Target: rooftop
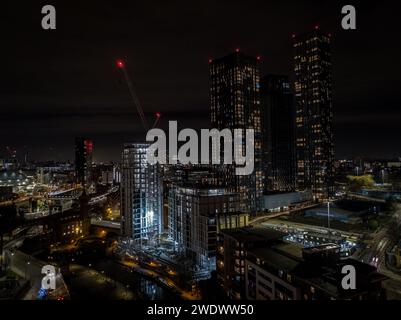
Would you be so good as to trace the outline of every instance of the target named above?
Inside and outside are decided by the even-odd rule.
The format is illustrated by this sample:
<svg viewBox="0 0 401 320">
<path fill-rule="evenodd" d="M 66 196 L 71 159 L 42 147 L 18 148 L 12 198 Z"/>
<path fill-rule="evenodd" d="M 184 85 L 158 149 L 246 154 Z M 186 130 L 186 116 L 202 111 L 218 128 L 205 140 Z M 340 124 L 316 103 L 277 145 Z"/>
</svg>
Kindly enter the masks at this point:
<svg viewBox="0 0 401 320">
<path fill-rule="evenodd" d="M 286 235 L 285 233 L 275 230 L 267 228 L 255 227 L 243 227 L 245 228 L 230 229 L 226 229 L 220 232 L 235 239 L 240 242 L 256 242 L 276 240 L 280 239 Z"/>
<path fill-rule="evenodd" d="M 248 255 L 253 255 L 261 260 L 259 265 L 263 268 L 263 266 L 272 266 L 277 269 L 285 269 L 286 271 L 290 271 L 296 268 L 300 264 L 301 260 L 295 257 L 291 257 L 283 254 L 273 249 L 267 248 L 255 248 L 257 249 L 252 249 L 248 251 Z"/>
</svg>

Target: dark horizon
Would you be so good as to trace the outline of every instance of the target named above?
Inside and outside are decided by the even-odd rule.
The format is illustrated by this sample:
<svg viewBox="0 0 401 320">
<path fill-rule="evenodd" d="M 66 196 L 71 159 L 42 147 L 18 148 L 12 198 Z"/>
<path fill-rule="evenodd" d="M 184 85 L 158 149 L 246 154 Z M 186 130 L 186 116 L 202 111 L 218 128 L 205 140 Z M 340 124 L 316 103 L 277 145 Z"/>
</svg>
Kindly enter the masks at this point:
<svg viewBox="0 0 401 320">
<path fill-rule="evenodd" d="M 248 55 L 261 55 L 261 76 L 269 73 L 293 75 L 292 34 L 310 31 L 317 23 L 322 30 L 332 34 L 332 51 L 334 82 L 333 98 L 335 158 L 395 158 L 401 156 L 399 124 L 401 119 L 399 88 L 401 47 L 398 41 L 396 11 L 393 3 L 381 4 L 356 2 L 357 16 L 357 31 L 342 31 L 340 24 L 342 3 L 335 1 L 323 4 L 317 1 L 298 2 L 256 1 L 247 2 L 247 10 L 242 9 L 243 1 L 204 1 L 185 6 L 181 1 L 134 4 L 93 2 L 71 6 L 53 1 L 57 11 L 57 31 L 43 31 L 40 26 L 42 3 L 6 7 L 4 43 L 11 43 L 4 47 L 6 59 L 0 95 L 2 103 L 0 158 L 5 156 L 6 145 L 16 149 L 19 155 L 28 152 L 30 160 L 73 160 L 74 140 L 76 136 L 86 136 L 94 140 L 94 161 L 119 161 L 123 143 L 135 139 L 140 135 L 142 127 L 121 74 L 115 65 L 116 58 L 124 58 L 149 122 L 157 110 L 162 113 L 161 126 L 165 127 L 169 120 L 178 120 L 180 127 L 209 128 L 209 104 L 208 59 L 227 55 L 238 47 Z M 385 15 L 378 14 L 383 6 L 387 9 Z"/>
</svg>

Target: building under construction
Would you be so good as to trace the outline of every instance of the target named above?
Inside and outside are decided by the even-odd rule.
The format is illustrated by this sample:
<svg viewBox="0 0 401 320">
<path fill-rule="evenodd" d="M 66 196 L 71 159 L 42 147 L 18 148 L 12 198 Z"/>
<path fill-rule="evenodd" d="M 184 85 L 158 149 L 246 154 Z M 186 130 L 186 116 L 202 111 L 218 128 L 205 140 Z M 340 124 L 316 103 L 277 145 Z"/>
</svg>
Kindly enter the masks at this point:
<svg viewBox="0 0 401 320">
<path fill-rule="evenodd" d="M 146 151 L 149 146 L 149 143 L 126 143 L 123 148 L 122 159 L 121 203 L 122 222 L 121 231 L 123 236 L 131 238 L 139 243 L 144 243 L 141 241 L 156 240 L 162 229 L 162 212 L 163 188 L 159 165 L 150 165 L 146 159 Z"/>
</svg>

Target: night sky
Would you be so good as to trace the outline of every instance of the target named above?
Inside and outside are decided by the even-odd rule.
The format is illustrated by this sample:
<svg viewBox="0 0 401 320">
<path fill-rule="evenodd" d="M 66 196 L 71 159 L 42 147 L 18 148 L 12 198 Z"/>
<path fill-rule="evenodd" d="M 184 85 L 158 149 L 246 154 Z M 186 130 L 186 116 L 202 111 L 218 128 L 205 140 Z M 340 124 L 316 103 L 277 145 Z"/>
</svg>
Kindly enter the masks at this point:
<svg viewBox="0 0 401 320">
<path fill-rule="evenodd" d="M 332 33 L 332 44 L 334 83 L 334 109 L 335 149 L 337 158 L 357 156 L 383 158 L 401 156 L 400 109 L 401 66 L 400 23 L 395 1 L 355 2 L 339 1 L 155 1 L 59 1 L 47 0 L 1 4 L 2 61 L 0 93 L 0 158 L 5 155 L 6 145 L 16 149 L 19 155 L 26 153 L 31 160 L 73 160 L 74 140 L 76 136 L 89 136 L 95 141 L 95 161 L 119 160 L 122 142 L 133 140 L 144 133 L 121 73 L 115 66 L 115 60 L 121 57 L 125 59 L 139 97 L 150 122 L 154 112 L 159 111 L 163 114 L 161 125 L 166 125 L 168 120 L 178 120 L 181 127 L 209 128 L 208 97 L 208 59 L 226 55 L 239 46 L 244 53 L 262 56 L 261 74 L 271 73 L 292 74 L 292 34 L 308 31 L 317 23 L 323 31 Z M 354 3 L 357 11 L 357 31 L 341 30 L 341 6 Z M 57 31 L 50 31 L 41 29 L 41 7 L 46 4 L 55 5 L 57 12 Z"/>
</svg>

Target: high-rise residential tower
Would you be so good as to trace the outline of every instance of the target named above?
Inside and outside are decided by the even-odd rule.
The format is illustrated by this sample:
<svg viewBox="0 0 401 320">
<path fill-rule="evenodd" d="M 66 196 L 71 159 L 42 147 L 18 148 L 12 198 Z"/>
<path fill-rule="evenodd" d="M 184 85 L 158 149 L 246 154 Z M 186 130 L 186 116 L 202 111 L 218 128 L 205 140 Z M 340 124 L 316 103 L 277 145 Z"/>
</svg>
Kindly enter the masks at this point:
<svg viewBox="0 0 401 320">
<path fill-rule="evenodd" d="M 163 187 L 159 164 L 153 165 L 148 164 L 146 157 L 146 153 L 149 143 L 128 143 L 123 146 L 122 161 L 121 200 L 122 224 L 121 229 L 122 235 L 135 240 L 138 244 L 145 240 L 155 240 L 161 232 L 162 225 Z"/>
<path fill-rule="evenodd" d="M 253 212 L 260 211 L 263 192 L 262 146 L 261 109 L 259 91 L 259 73 L 258 58 L 251 57 L 242 53 L 237 48 L 235 52 L 224 57 L 210 61 L 210 95 L 211 123 L 212 127 L 221 130 L 227 128 L 232 130 L 237 129 L 254 129 L 254 171 L 249 175 L 235 175 L 234 169 L 234 165 L 223 165 L 221 168 L 221 179 L 225 182 L 226 186 L 241 195 L 248 211 Z M 242 146 L 242 153 L 245 154 L 245 141 Z M 245 137 L 245 130 L 242 136 Z"/>
<path fill-rule="evenodd" d="M 76 178 L 77 182 L 86 187 L 91 183 L 92 177 L 92 164 L 93 144 L 92 140 L 87 138 L 79 137 L 75 139 L 75 162 Z"/>
<path fill-rule="evenodd" d="M 332 194 L 333 164 L 334 156 L 332 122 L 332 68 L 330 48 L 330 35 L 323 34 L 316 25 L 313 31 L 306 34 L 293 36 L 294 43 L 295 93 L 296 149 L 297 189 L 310 189 L 316 200 L 325 200 Z"/>
<path fill-rule="evenodd" d="M 293 191 L 295 188 L 295 162 L 294 139 L 294 110 L 293 95 L 290 89 L 290 84 L 288 76 L 269 74 L 261 79 L 261 99 L 263 114 L 262 119 L 263 141 L 263 167 L 265 175 L 265 181 L 264 186 L 266 192 L 284 191 Z"/>
<path fill-rule="evenodd" d="M 217 188 L 213 186 L 201 185 L 195 185 L 184 182 L 173 185 L 169 193 L 168 205 L 169 211 L 168 218 L 170 238 L 176 242 L 177 250 L 183 253 L 195 263 L 199 267 L 205 270 L 211 271 L 215 269 L 216 241 L 217 234 L 220 230 L 247 226 L 249 214 L 239 212 L 239 199 L 238 194 L 232 193 L 223 188 Z"/>
</svg>

